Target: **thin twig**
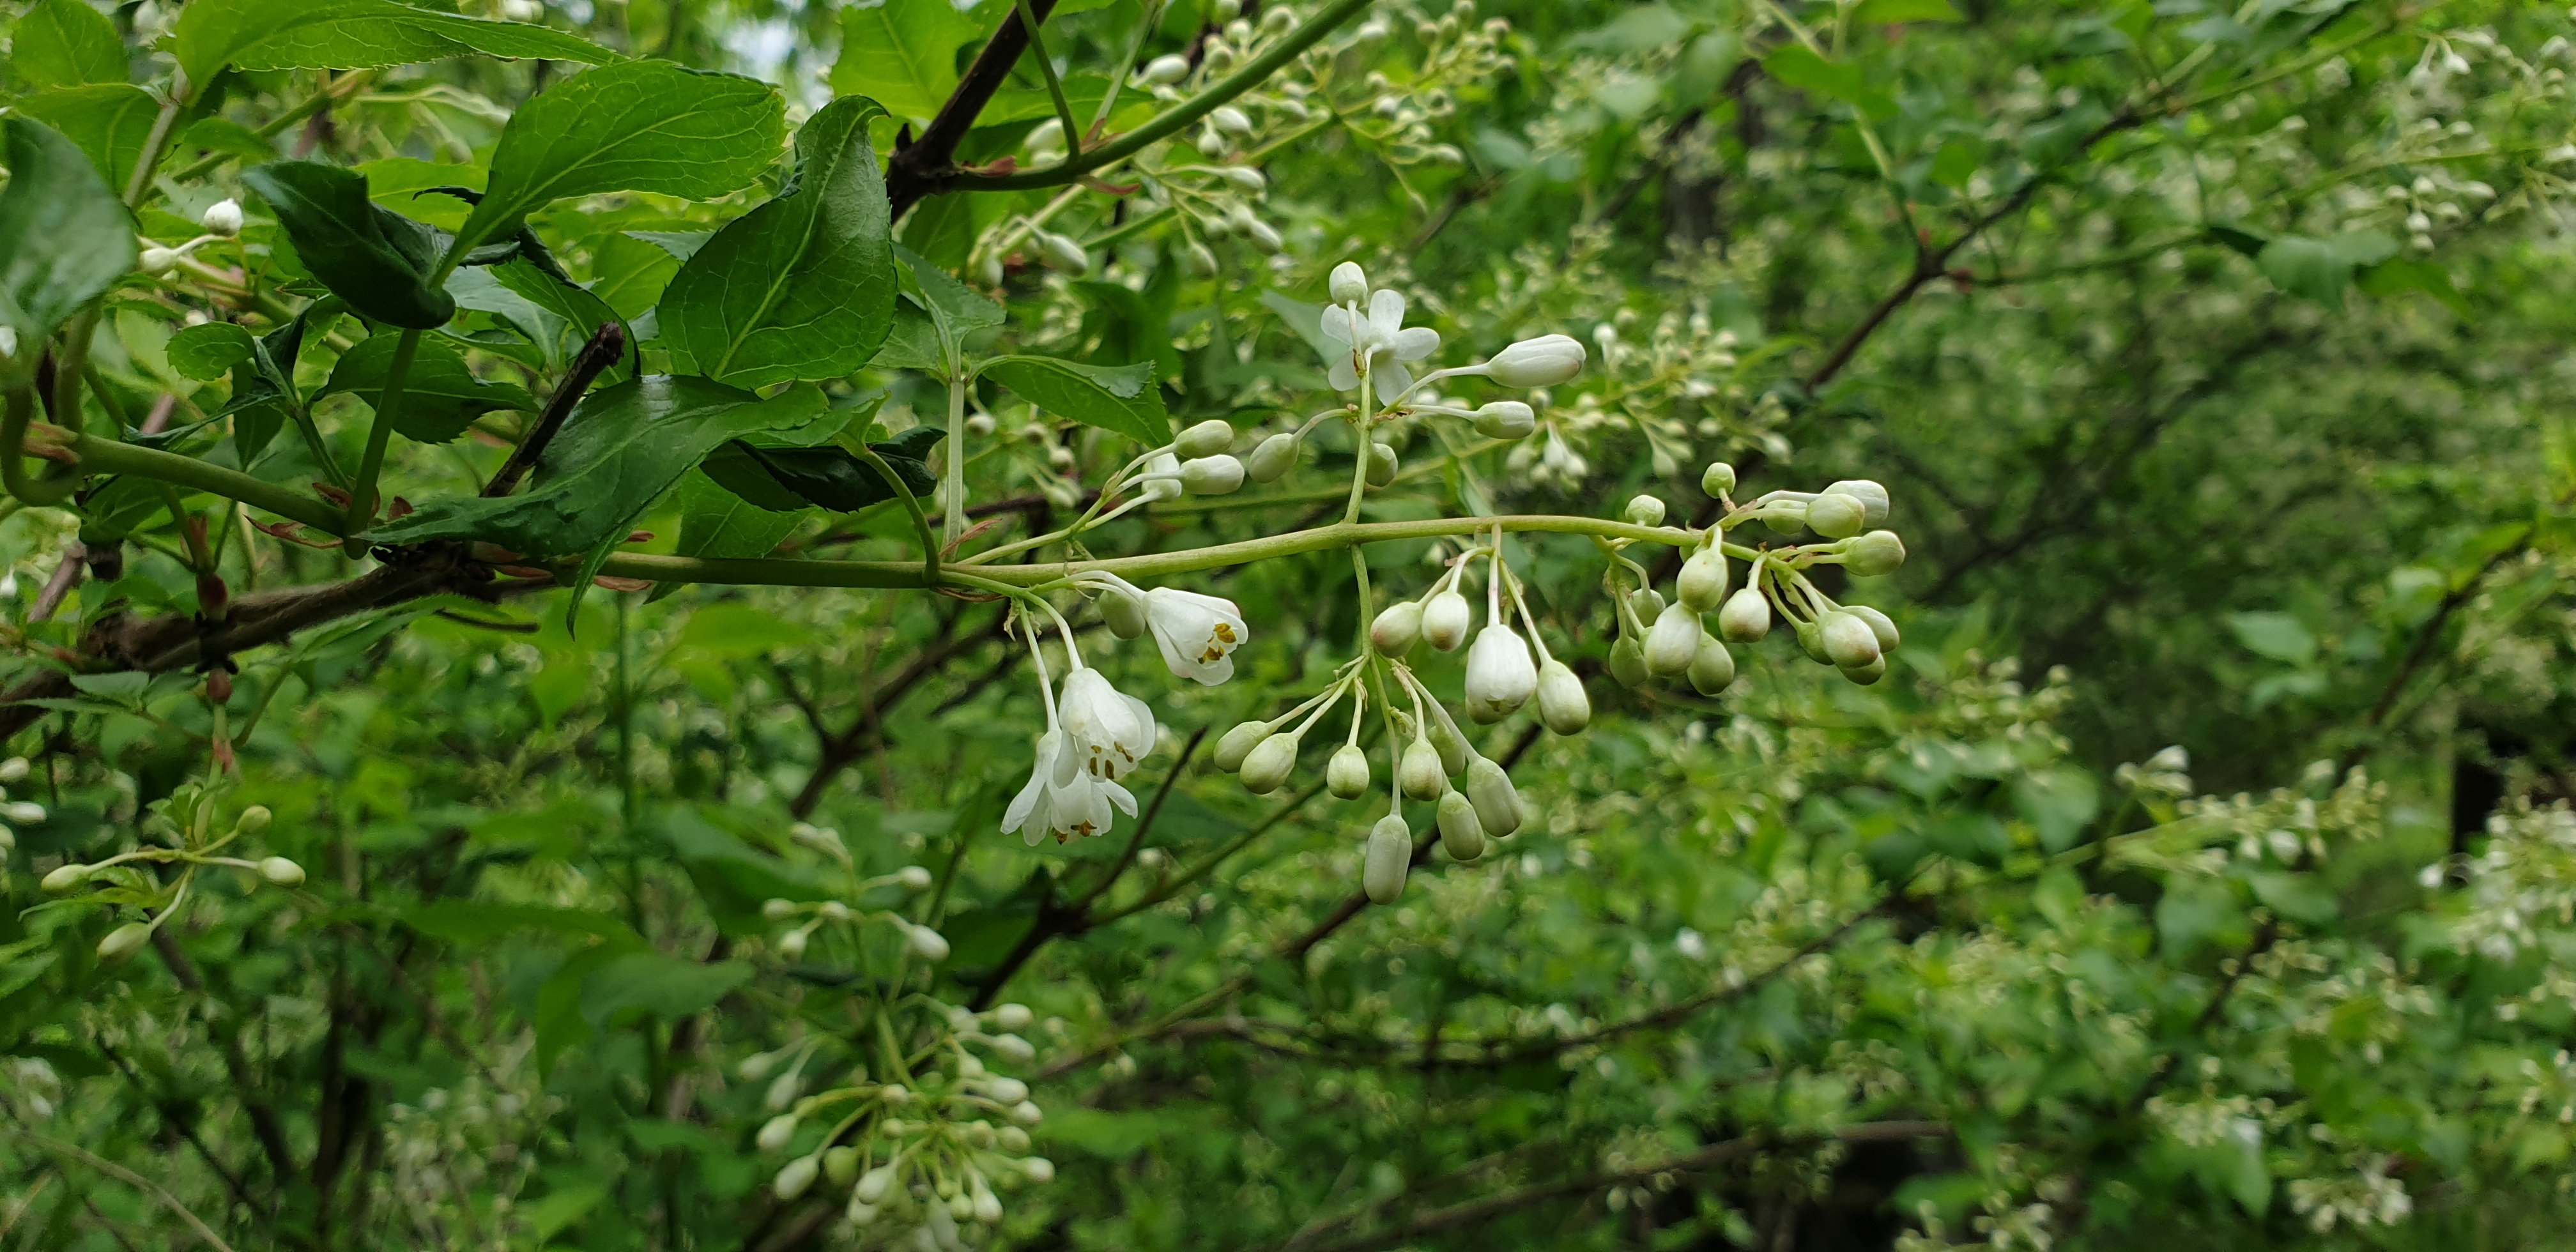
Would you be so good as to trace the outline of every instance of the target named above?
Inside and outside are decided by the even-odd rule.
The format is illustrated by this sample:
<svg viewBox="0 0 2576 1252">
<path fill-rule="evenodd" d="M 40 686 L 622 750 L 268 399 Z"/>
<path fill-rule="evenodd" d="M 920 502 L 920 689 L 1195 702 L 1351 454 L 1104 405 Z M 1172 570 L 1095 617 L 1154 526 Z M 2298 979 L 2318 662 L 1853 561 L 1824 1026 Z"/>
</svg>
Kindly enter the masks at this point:
<svg viewBox="0 0 2576 1252">
<path fill-rule="evenodd" d="M 572 362 L 560 386 L 540 414 L 536 423 L 480 494 L 486 497 L 502 497 L 513 492 L 560 430 L 574 408 L 599 375 L 615 364 L 626 348 L 624 326 L 613 320 L 602 323 Z"/>
</svg>

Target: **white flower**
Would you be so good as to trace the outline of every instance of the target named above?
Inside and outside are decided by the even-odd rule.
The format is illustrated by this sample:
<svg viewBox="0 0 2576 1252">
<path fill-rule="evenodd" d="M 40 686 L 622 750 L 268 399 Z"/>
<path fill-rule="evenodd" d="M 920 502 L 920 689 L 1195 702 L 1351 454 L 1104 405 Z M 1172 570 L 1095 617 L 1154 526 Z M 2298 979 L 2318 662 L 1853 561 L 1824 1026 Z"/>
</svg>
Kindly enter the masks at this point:
<svg viewBox="0 0 2576 1252">
<path fill-rule="evenodd" d="M 210 234 L 229 238 L 238 235 L 244 224 L 244 213 L 236 199 L 227 198 L 209 207 L 203 215 L 201 221 L 205 230 Z"/>
<path fill-rule="evenodd" d="M 1142 701 L 1118 691 L 1100 671 L 1087 667 L 1076 669 L 1066 677 L 1058 706 L 1068 747 L 1085 775 L 1113 781 L 1131 771 L 1156 745 L 1156 724 L 1149 707 Z M 1149 623 L 1153 621 L 1154 610 L 1149 597 Z"/>
<path fill-rule="evenodd" d="M 1146 620 L 1170 671 L 1177 677 L 1188 678 L 1208 686 L 1220 685 L 1232 677 L 1235 668 L 1229 654 L 1248 638 L 1248 629 L 1238 608 L 1230 600 L 1172 588 L 1155 588 L 1145 593 Z"/>
<path fill-rule="evenodd" d="M 1413 376 L 1403 363 L 1425 359 L 1440 347 L 1439 333 L 1426 327 L 1404 327 L 1406 301 L 1400 293 L 1385 288 L 1372 293 L 1365 316 L 1356 316 L 1349 306 L 1336 306 L 1323 311 L 1322 334 L 1333 343 L 1348 346 L 1349 352 L 1334 354 L 1328 363 L 1329 384 L 1337 391 L 1350 391 L 1359 385 L 1358 361 L 1366 359 L 1380 399 L 1390 404 L 1412 386 Z"/>
<path fill-rule="evenodd" d="M 1138 812 L 1132 794 L 1119 783 L 1094 777 L 1083 770 L 1082 759 L 1062 729 L 1051 729 L 1040 739 L 1031 779 L 1007 808 L 1001 829 L 1021 834 L 1025 843 L 1033 847 L 1050 832 L 1061 842 L 1074 838 L 1105 834 L 1113 823 L 1112 806 L 1132 817 Z"/>
<path fill-rule="evenodd" d="M 1538 670 L 1527 644 L 1509 625 L 1494 623 L 1480 631 L 1469 653 L 1465 683 L 1466 706 L 1472 718 L 1485 723 L 1501 720 L 1522 706 L 1538 688 Z"/>
</svg>

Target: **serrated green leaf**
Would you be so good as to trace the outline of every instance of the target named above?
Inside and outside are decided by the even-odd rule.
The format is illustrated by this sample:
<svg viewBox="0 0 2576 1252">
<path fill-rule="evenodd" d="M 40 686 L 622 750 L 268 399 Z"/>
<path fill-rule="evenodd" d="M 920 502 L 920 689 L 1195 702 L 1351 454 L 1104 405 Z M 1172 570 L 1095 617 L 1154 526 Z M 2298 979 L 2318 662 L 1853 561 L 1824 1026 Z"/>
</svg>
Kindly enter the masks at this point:
<svg viewBox="0 0 2576 1252">
<path fill-rule="evenodd" d="M 244 173 L 243 181 L 270 204 L 308 271 L 361 315 L 405 329 L 435 329 L 455 315 L 455 299 L 427 283 L 441 253 L 440 235 L 428 226 L 371 202 L 364 175 L 315 162 L 291 161 L 262 165 Z"/>
<path fill-rule="evenodd" d="M 617 191 L 651 192 L 693 199 L 711 199 L 746 187 L 776 161 L 784 139 L 784 105 L 775 87 L 748 77 L 691 70 L 663 61 L 632 61 L 593 69 L 570 78 L 519 107 L 505 127 L 490 162 L 486 193 L 458 234 L 476 243 L 513 234 L 526 213 L 559 199 Z"/>
<path fill-rule="evenodd" d="M 555 339 L 543 345 L 550 361 L 570 360 L 604 323 L 621 320 L 606 301 L 590 290 L 545 272 L 534 260 L 522 258 L 488 268 L 496 282 L 554 320 L 540 324 L 551 328 Z M 630 325 L 627 335 L 627 352 L 601 376 L 602 385 L 615 385 L 631 377 L 638 357 L 638 338 Z"/>
<path fill-rule="evenodd" d="M 474 376 L 461 353 L 442 337 L 424 336 L 418 345 L 397 412 L 394 428 L 408 438 L 438 444 L 459 437 L 479 414 L 501 410 L 532 411 L 538 406 L 528 392 L 514 383 L 482 381 Z M 376 406 L 397 342 L 395 335 L 380 335 L 361 342 L 338 360 L 320 395 L 355 394 L 372 407 Z"/>
<path fill-rule="evenodd" d="M 81 0 L 42 0 L 17 21 L 11 36 L 11 63 L 19 78 L 33 88 L 44 89 L 103 83 L 124 83 L 128 76 L 128 55 L 113 22 Z"/>
<path fill-rule="evenodd" d="M 982 27 L 948 0 L 886 0 L 873 6 L 842 9 L 842 50 L 829 79 L 836 94 L 869 96 L 897 116 L 925 122 L 934 116 L 959 82 L 956 61 L 959 50 L 982 33 Z"/>
<path fill-rule="evenodd" d="M 461 498 L 432 501 L 414 513 L 378 527 L 372 537 L 384 543 L 412 543 L 435 539 L 481 539 L 533 557 L 589 554 L 631 529 L 631 522 L 718 445 L 759 432 L 804 426 L 827 412 L 819 391 L 798 387 L 770 400 L 707 379 L 655 375 L 586 395 L 540 462 L 532 490 L 499 499 Z"/>
<path fill-rule="evenodd" d="M 935 322 L 909 294 L 896 302 L 887 335 L 870 364 L 880 369 L 912 369 L 942 375 L 947 367 Z"/>
<path fill-rule="evenodd" d="M 256 352 L 256 341 L 249 331 L 233 323 L 209 322 L 200 325 L 182 328 L 172 336 L 166 351 L 172 368 L 184 377 L 200 381 L 210 381 L 222 377 L 236 366 L 250 360 Z"/>
<path fill-rule="evenodd" d="M 1002 325 L 1006 316 L 1002 306 L 911 251 L 897 244 L 895 251 L 898 260 L 904 263 L 899 275 L 906 291 L 914 295 L 948 342 L 959 344 L 972 333 Z"/>
<path fill-rule="evenodd" d="M 479 19 L 382 0 L 193 0 L 183 11 L 169 39 L 191 95 L 202 91 L 226 67 L 248 70 L 375 68 L 447 59 L 471 54 L 603 64 L 618 60 L 616 54 L 580 38 L 541 26 Z"/>
<path fill-rule="evenodd" d="M 10 180 L 0 195 L 0 322 L 17 332 L 20 362 L 32 362 L 37 354 L 27 349 L 53 332 L 74 311 L 104 292 L 134 264 L 137 254 L 133 219 L 107 181 L 72 142 L 49 126 L 12 116 L 0 123 Z"/>
<path fill-rule="evenodd" d="M 984 363 L 979 372 L 1041 408 L 1082 423 L 1127 436 L 1150 448 L 1170 442 L 1170 428 L 1160 389 L 1154 385 L 1154 366 L 1149 362 L 1119 367 L 1082 365 L 1049 357 L 1005 356 Z"/>
<path fill-rule="evenodd" d="M 84 152 L 113 188 L 127 187 L 160 112 L 160 105 L 148 91 L 122 82 L 69 87 L 43 92 L 16 103 L 19 113 L 58 129 Z"/>
<path fill-rule="evenodd" d="M 778 511 L 750 502 L 700 471 L 684 476 L 677 493 L 681 514 L 681 529 L 676 551 L 681 556 L 719 558 L 753 558 L 767 556 L 813 513 L 799 501 L 789 510 Z"/>
<path fill-rule="evenodd" d="M 871 100 L 844 97 L 817 113 L 798 133 L 799 171 L 779 196 L 727 226 L 682 266 L 657 307 L 662 341 L 672 350 L 675 368 L 746 387 L 846 376 L 867 362 L 887 335 L 895 294 L 888 200 L 866 126 L 883 111 Z"/>
</svg>

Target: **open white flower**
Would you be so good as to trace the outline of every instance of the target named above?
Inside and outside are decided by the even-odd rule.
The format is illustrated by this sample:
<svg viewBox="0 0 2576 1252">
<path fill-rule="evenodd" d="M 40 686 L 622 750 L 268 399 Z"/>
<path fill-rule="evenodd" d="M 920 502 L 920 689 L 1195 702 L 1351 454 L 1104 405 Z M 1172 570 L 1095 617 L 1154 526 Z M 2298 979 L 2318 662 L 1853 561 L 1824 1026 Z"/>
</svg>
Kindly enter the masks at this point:
<svg viewBox="0 0 2576 1252">
<path fill-rule="evenodd" d="M 1086 667 L 1076 669 L 1066 677 L 1059 706 L 1062 731 L 1082 773 L 1113 781 L 1131 771 L 1156 745 L 1156 724 L 1150 709 L 1143 701 L 1119 692 L 1100 671 Z M 1154 612 L 1149 601 L 1149 623 Z"/>
<path fill-rule="evenodd" d="M 1060 843 L 1070 839 L 1106 834 L 1113 822 L 1112 808 L 1133 817 L 1138 810 L 1133 795 L 1121 784 L 1085 773 L 1082 757 L 1062 728 L 1053 728 L 1040 738 L 1031 778 L 1006 809 L 1001 829 L 1021 834 L 1025 844 L 1033 847 L 1052 832 Z"/>
<path fill-rule="evenodd" d="M 1176 677 L 1188 678 L 1211 687 L 1231 679 L 1235 669 L 1230 653 L 1248 638 L 1248 629 L 1238 608 L 1230 600 L 1172 588 L 1156 588 L 1145 592 L 1146 620 L 1167 665 Z"/>
<path fill-rule="evenodd" d="M 1440 347 L 1439 333 L 1427 327 L 1404 327 L 1406 302 L 1401 293 L 1382 288 L 1371 295 L 1365 315 L 1355 315 L 1353 308 L 1342 304 L 1324 310 L 1321 331 L 1326 339 L 1348 349 L 1328 355 L 1328 379 L 1334 390 L 1349 391 L 1359 386 L 1359 361 L 1366 360 L 1380 400 L 1391 404 L 1412 386 L 1413 376 L 1404 363 L 1425 359 Z"/>
</svg>

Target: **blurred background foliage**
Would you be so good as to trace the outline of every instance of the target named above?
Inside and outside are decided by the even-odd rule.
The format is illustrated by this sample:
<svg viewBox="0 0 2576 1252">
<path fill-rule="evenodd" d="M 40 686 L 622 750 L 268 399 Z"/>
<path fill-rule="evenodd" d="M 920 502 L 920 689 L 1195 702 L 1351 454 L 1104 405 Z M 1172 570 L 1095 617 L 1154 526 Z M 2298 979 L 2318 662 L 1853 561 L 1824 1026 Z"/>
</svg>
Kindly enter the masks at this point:
<svg viewBox="0 0 2576 1252">
<path fill-rule="evenodd" d="M 578 612 L 427 605 L 322 631 L 246 665 L 238 798 L 276 811 L 269 843 L 311 870 L 296 892 L 210 889 L 160 956 L 102 966 L 103 911 L 36 907 L 47 868 L 130 842 L 139 810 L 204 768 L 208 712 L 191 679 L 100 680 L 10 747 L 31 762 L 0 921 L 0 1247 L 181 1247 L 187 1210 L 233 1247 L 758 1248 L 876 1246 L 828 1201 L 775 1202 L 748 1055 L 808 1046 L 813 1081 L 854 1059 L 852 951 L 780 953 L 760 903 L 832 897 L 837 843 L 866 875 L 931 868 L 949 1002 L 1026 1002 L 1052 1183 L 1015 1192 L 994 1247 L 1582 1248 L 2531 1247 L 2568 1228 L 2576 1091 L 2576 824 L 2570 824 L 2570 354 L 2568 13 L 2518 2 L 1492 1 L 1460 15 L 1509 26 L 1470 63 L 1439 63 L 1441 9 L 1387 2 L 1313 90 L 1341 114 L 1263 155 L 1270 256 L 1216 203 L 1136 231 L 1119 196 L 1083 194 L 1055 219 L 1107 265 L 1085 282 L 1007 257 L 1008 337 L 1076 358 L 1162 361 L 1175 413 L 1268 422 L 1316 380 L 1295 313 L 1351 258 L 1465 352 L 1559 329 L 1592 343 L 1596 368 L 1543 405 L 1540 435 L 1512 452 L 1407 446 L 1419 474 L 1373 517 L 1492 508 L 1605 515 L 1639 491 L 1697 511 L 1700 465 L 1730 458 L 1755 489 L 1883 480 L 1914 555 L 1902 573 L 1835 589 L 1904 623 L 1888 681 L 1853 688 L 1775 636 L 1722 698 L 1611 684 L 1597 553 L 1577 539 L 1530 543 L 1526 573 L 1601 711 L 1585 737 L 1491 731 L 1540 819 L 1472 866 L 1435 861 L 1396 907 L 1357 905 L 1363 803 L 1241 792 L 1197 738 L 1308 689 L 1342 660 L 1359 612 L 1334 553 L 1206 577 L 1253 625 L 1234 685 L 1171 691 L 1138 646 L 1098 660 L 1165 723 L 1136 835 L 1028 850 L 994 833 L 1040 715 L 992 605 L 897 593 L 699 588 L 590 596 Z M 555 68 L 458 61 L 382 73 L 275 144 L 370 167 L 379 197 L 476 177 L 501 119 Z M 869 11 L 812 1 L 577 0 L 541 15 L 619 50 L 764 75 L 803 103 L 889 87 L 841 45 Z M 11 643 L 39 655 L 106 611 L 184 605 L 190 585 L 166 523 L 138 522 L 114 581 L 57 579 L 74 523 L 31 508 L 0 522 Z M 620 309 L 647 307 L 673 263 L 621 232 L 701 228 L 735 212 L 632 196 L 558 205 L 539 224 Z M 1314 499 L 1158 509 L 1102 533 L 1096 552 L 1169 550 L 1288 529 L 1337 496 L 1330 448 Z M 908 246 L 961 271 L 1044 192 L 930 198 L 898 228 Z M 141 406 L 208 387 L 169 367 L 167 322 L 128 312 L 101 367 Z M 1062 3 L 1044 29 L 1070 73 L 1102 73 L 1127 53 L 1139 6 Z M 979 495 L 1070 504 L 1080 484 L 1044 446 L 1006 438 L 973 466 Z M 803 517 L 788 549 L 900 558 L 906 522 Z M 254 126 L 304 94 L 311 74 L 239 75 L 224 114 Z M 1187 54 L 1213 22 L 1201 0 L 1179 0 L 1142 47 Z M 647 945 L 602 977 L 598 936 L 545 918 L 608 917 Z M 141 76 L 176 4 L 118 5 Z M 1431 577 L 1428 545 L 1382 545 L 1371 563 L 1406 593 Z M 1021 151 L 1037 109 L 971 137 L 973 160 Z M 406 483 L 470 486 L 471 465 L 418 448 Z M 267 551 L 268 578 L 313 581 L 336 555 Z M 942 397 L 881 371 L 891 425 Z M 967 9 L 952 72 L 1007 5 Z M 61 107 L 18 66 L 15 108 Z"/>
</svg>

